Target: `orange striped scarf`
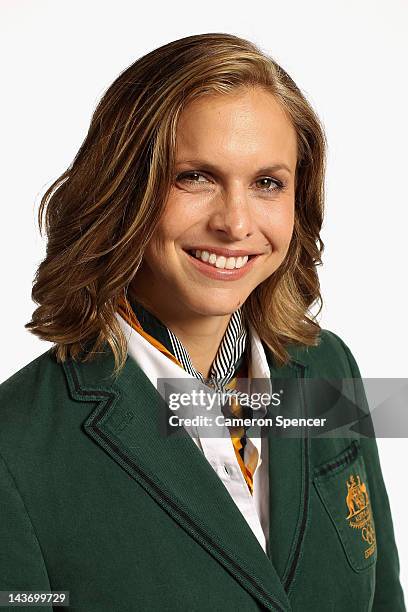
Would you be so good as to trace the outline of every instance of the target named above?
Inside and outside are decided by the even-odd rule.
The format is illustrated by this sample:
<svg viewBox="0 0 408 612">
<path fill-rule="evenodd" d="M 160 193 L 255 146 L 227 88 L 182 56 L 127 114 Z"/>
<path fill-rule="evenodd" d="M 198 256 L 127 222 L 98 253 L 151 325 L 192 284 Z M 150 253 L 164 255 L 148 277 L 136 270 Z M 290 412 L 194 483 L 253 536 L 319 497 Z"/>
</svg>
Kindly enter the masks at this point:
<svg viewBox="0 0 408 612">
<path fill-rule="evenodd" d="M 162 343 L 145 331 L 136 316 L 128 300 L 123 295 L 119 301 L 117 309 L 118 314 L 126 321 L 126 323 L 136 331 L 163 354 L 170 359 L 180 367 L 184 368 L 178 360 Z M 229 429 L 236 457 L 250 493 L 253 494 L 253 476 L 257 461 L 257 456 L 252 456 L 246 465 L 243 458 L 243 453 L 244 447 L 243 442 L 245 431 L 243 427 L 230 427 Z M 225 387 L 227 389 L 235 389 L 238 377 L 247 377 L 248 373 L 248 364 L 244 362 L 242 367 L 237 374 Z M 243 410 L 234 396 L 231 401 L 231 410 L 235 416 L 239 418 L 243 416 Z"/>
</svg>

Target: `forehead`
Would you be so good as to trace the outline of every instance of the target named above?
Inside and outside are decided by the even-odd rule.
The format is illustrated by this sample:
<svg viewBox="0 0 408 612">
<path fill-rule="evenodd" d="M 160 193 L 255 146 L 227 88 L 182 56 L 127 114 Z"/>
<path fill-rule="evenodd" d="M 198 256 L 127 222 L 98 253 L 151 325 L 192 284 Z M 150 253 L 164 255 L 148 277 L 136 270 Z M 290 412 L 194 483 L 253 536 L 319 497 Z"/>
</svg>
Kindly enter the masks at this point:
<svg viewBox="0 0 408 612">
<path fill-rule="evenodd" d="M 203 96 L 189 103 L 181 114 L 177 129 L 176 150 L 176 160 L 192 158 L 199 156 L 211 156 L 212 162 L 216 159 L 230 159 L 235 163 L 246 161 L 284 162 L 293 166 L 296 162 L 296 153 L 297 143 L 296 132 L 291 121 L 278 101 L 272 94 L 259 87 L 233 93 Z"/>
</svg>

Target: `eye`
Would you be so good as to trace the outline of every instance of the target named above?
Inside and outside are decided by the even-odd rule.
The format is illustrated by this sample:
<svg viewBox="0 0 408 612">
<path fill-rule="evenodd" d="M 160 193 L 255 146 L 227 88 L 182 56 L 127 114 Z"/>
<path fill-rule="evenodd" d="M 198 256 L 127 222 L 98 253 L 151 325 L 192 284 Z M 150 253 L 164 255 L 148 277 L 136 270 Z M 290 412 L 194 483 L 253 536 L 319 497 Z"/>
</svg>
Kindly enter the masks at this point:
<svg viewBox="0 0 408 612">
<path fill-rule="evenodd" d="M 283 182 L 277 179 L 270 177 L 262 177 L 255 182 L 261 186 L 257 188 L 262 192 L 270 194 L 271 193 L 276 193 L 282 191 L 285 187 Z M 206 176 L 200 172 L 196 171 L 189 171 L 181 173 L 176 176 L 176 182 L 182 182 L 197 186 L 198 185 L 203 185 L 210 182 Z"/>
<path fill-rule="evenodd" d="M 179 181 L 184 181 L 188 183 L 196 184 L 199 183 L 208 182 L 206 178 L 203 174 L 194 171 L 190 171 L 190 172 L 181 173 L 176 177 L 176 181 L 181 182 Z M 197 177 L 201 177 L 205 179 L 205 181 L 199 181 Z"/>
<path fill-rule="evenodd" d="M 280 191 L 284 188 L 284 184 L 280 181 L 276 179 L 274 179 L 270 177 L 262 177 L 255 182 L 260 183 L 261 183 L 261 189 L 262 191 L 271 192 Z"/>
</svg>

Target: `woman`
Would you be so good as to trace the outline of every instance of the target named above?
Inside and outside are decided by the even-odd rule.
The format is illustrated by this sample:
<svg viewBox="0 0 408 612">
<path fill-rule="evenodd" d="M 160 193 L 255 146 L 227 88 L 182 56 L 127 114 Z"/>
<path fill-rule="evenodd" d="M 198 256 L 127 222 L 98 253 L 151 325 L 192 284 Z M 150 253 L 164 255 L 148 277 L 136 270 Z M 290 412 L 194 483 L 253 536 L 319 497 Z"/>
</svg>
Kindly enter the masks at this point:
<svg viewBox="0 0 408 612">
<path fill-rule="evenodd" d="M 125 70 L 107 90 L 95 112 L 87 136 L 71 166 L 47 191 L 40 206 L 40 225 L 44 220 L 48 238 L 47 253 L 37 272 L 32 295 L 38 306 L 26 328 L 54 346 L 1 385 L 0 440 L 2 501 L 0 591 L 68 591 L 71 610 L 240 610 L 319 611 L 405 610 L 391 516 L 374 439 L 296 437 L 250 436 L 245 427 L 223 425 L 215 435 L 187 422 L 176 429 L 186 435 L 163 435 L 158 424 L 167 406 L 158 390 L 162 380 L 171 380 L 173 390 L 188 383 L 225 393 L 222 415 L 254 414 L 238 387 L 241 380 L 266 382 L 276 393 L 295 381 L 295 395 L 283 408 L 288 412 L 300 402 L 327 410 L 326 397 L 304 386 L 304 379 L 355 378 L 354 403 L 366 414 L 367 407 L 358 367 L 348 347 L 335 333 L 321 329 L 309 308 L 321 299 L 316 266 L 321 263 L 325 142 L 323 128 L 310 105 L 285 71 L 251 43 L 229 34 L 204 34 L 177 40 L 147 54 Z"/>
</svg>

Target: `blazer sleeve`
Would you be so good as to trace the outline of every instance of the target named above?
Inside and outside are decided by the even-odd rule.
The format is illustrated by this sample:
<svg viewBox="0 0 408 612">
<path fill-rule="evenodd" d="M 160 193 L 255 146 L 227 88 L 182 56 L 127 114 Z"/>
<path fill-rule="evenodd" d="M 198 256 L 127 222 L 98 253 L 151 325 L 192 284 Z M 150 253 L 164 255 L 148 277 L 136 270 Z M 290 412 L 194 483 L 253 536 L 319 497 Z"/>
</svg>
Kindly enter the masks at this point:
<svg viewBox="0 0 408 612">
<path fill-rule="evenodd" d="M 406 612 L 403 592 L 399 578 L 399 558 L 395 538 L 389 501 L 382 474 L 376 440 L 372 437 L 361 437 L 360 442 L 367 471 L 376 532 L 377 548 L 376 583 L 372 612 Z M 343 346 L 347 356 L 354 380 L 357 404 L 369 417 L 369 408 L 359 368 L 353 355 L 348 346 L 337 336 Z"/>
<path fill-rule="evenodd" d="M 0 591 L 50 591 L 51 589 L 45 564 L 37 537 L 24 503 L 13 478 L 2 456 L 0 456 Z M 21 606 L 17 609 L 38 610 L 44 611 L 53 609 L 52 605 L 46 606 L 36 606 Z M 15 606 L 1 607 L 1 610 L 16 610 Z"/>
</svg>

